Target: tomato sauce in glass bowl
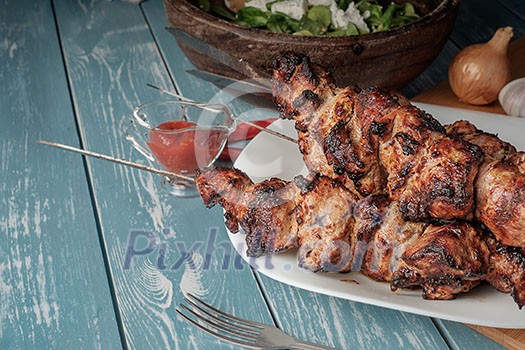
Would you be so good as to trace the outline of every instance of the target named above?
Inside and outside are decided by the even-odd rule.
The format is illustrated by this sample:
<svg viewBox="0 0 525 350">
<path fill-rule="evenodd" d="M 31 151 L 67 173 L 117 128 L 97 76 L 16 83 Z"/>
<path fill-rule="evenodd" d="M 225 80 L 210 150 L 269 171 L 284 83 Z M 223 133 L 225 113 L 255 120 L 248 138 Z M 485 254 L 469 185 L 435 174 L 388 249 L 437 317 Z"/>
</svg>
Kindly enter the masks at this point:
<svg viewBox="0 0 525 350">
<path fill-rule="evenodd" d="M 184 175 L 186 180 L 176 176 L 167 176 L 162 179 L 161 183 L 167 192 L 177 197 L 193 197 L 198 196 L 194 181 L 187 180 L 194 176 L 197 169 L 209 166 L 217 159 L 227 143 L 228 137 L 233 131 L 236 125 L 232 112 L 225 105 L 176 100 L 150 102 L 136 107 L 131 116 L 125 118 L 121 126 L 127 140 L 131 142 L 132 146 L 150 161 L 157 163 L 167 170 L 178 175 Z"/>
<path fill-rule="evenodd" d="M 202 127 L 195 123 L 190 121 L 178 120 L 163 122 L 150 131 L 150 138 L 147 144 L 149 148 L 159 163 L 168 170 L 177 173 L 192 173 L 201 166 L 210 164 L 217 156 L 228 134 L 228 130 L 223 128 L 211 127 Z"/>
</svg>

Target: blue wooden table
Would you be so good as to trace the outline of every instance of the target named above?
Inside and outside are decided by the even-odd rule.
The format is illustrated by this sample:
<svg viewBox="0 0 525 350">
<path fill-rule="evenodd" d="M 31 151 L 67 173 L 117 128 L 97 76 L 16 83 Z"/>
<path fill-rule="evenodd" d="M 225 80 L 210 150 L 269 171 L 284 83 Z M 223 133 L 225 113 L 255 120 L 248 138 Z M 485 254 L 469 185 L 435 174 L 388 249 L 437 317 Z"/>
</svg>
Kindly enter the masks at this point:
<svg viewBox="0 0 525 350">
<path fill-rule="evenodd" d="M 315 294 L 274 281 L 259 274 L 237 258 L 228 241 L 220 208 L 207 210 L 198 199 L 176 199 L 162 192 L 158 176 L 97 160 L 87 159 L 36 144 L 37 139 L 51 140 L 137 161 L 144 161 L 119 132 L 119 123 L 137 104 L 164 97 L 146 86 L 147 82 L 169 89 L 176 89 L 189 98 L 208 100 L 219 91 L 211 84 L 193 77 L 185 71 L 193 68 L 164 28 L 167 24 L 161 0 L 143 2 L 63 0 L 1 0 L 0 8 L 0 349 L 78 349 L 82 348 L 206 349 L 231 347 L 190 326 L 176 315 L 175 306 L 182 300 L 183 292 L 192 291 L 218 307 L 242 317 L 274 324 L 298 338 L 346 349 L 499 349 L 499 345 L 464 325 Z M 445 78 L 449 61 L 461 47 L 488 39 L 496 28 L 506 25 L 514 26 L 517 37 L 524 33 L 525 7 L 522 0 L 462 0 L 460 16 L 454 33 L 436 62 L 404 91 L 411 97 Z M 228 269 L 221 268 L 225 258 L 233 262 Z M 254 111 L 249 117 L 259 118 Z"/>
</svg>

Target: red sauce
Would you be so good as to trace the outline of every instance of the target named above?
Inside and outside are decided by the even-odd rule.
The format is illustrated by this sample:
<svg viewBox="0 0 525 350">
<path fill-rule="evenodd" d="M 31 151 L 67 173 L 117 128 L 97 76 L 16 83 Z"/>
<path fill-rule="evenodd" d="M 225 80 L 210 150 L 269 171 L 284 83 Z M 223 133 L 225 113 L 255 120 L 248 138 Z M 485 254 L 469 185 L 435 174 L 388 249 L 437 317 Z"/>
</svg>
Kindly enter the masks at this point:
<svg viewBox="0 0 525 350">
<path fill-rule="evenodd" d="M 227 135 L 226 130 L 207 128 L 194 129 L 198 125 L 192 122 L 179 120 L 164 122 L 154 129 L 150 131 L 148 146 L 159 162 L 162 165 L 168 170 L 177 173 L 193 173 L 197 168 L 209 165 L 217 155 L 222 143 Z"/>
</svg>

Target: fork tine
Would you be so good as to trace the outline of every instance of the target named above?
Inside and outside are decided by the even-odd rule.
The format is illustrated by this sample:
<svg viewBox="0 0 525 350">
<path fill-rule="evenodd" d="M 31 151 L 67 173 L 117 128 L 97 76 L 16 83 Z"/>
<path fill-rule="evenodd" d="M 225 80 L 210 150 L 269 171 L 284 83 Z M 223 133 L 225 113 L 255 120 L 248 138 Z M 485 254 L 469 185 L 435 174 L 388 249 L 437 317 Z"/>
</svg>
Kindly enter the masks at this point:
<svg viewBox="0 0 525 350">
<path fill-rule="evenodd" d="M 258 330 L 252 327 L 248 328 L 241 325 L 217 316 L 204 309 L 203 307 L 198 305 L 193 301 L 185 297 L 184 300 L 193 307 L 218 322 L 222 325 L 236 329 L 236 330 L 245 332 L 252 336 L 255 336 L 259 334 Z"/>
<path fill-rule="evenodd" d="M 244 326 L 252 327 L 260 330 L 264 329 L 265 325 L 262 324 L 257 322 L 247 320 L 231 315 L 220 310 L 208 304 L 200 299 L 194 295 L 190 293 L 187 293 L 187 297 L 188 296 L 195 301 L 207 308 L 214 311 L 214 312 L 223 317 L 229 320 L 232 320 Z M 186 297 L 186 299 L 190 299 L 188 298 Z"/>
<path fill-rule="evenodd" d="M 191 323 L 203 331 L 211 335 L 229 342 L 236 345 L 241 345 L 246 347 L 255 349 L 259 349 L 260 347 L 255 346 L 253 342 L 248 342 L 230 337 L 223 334 L 217 332 L 206 327 L 195 321 L 191 318 L 178 309 L 176 308 L 176 312 L 187 321 Z"/>
<path fill-rule="evenodd" d="M 194 310 L 183 304 L 179 304 L 180 308 L 181 308 L 193 315 L 196 319 L 204 323 L 214 327 L 221 331 L 225 332 L 238 337 L 242 337 L 244 341 L 245 340 L 254 341 L 256 334 L 250 334 L 242 333 L 234 329 L 228 328 L 229 324 L 225 326 L 215 322 L 212 320 L 207 318 L 201 314 L 200 314 Z"/>
</svg>

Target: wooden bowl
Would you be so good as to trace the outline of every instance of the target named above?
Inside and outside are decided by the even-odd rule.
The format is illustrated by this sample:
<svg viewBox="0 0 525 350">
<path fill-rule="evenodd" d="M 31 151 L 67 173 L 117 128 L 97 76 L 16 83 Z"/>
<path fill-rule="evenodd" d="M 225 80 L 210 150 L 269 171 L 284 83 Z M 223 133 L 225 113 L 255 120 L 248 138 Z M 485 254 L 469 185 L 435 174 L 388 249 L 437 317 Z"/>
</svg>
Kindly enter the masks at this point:
<svg viewBox="0 0 525 350">
<path fill-rule="evenodd" d="M 170 26 L 183 31 L 195 38 L 213 45 L 229 55 L 249 62 L 252 66 L 271 74 L 273 61 L 280 51 L 292 51 L 308 55 L 312 61 L 320 64 L 331 72 L 339 86 L 354 84 L 364 87 L 377 86 L 384 88 L 401 88 L 423 72 L 432 62 L 442 49 L 453 27 L 457 12 L 459 0 L 411 0 L 422 19 L 407 25 L 382 32 L 354 36 L 338 37 L 310 37 L 282 34 L 240 26 L 216 17 L 201 10 L 194 4 L 194 0 L 163 0 Z M 182 50 L 197 68 L 237 79 L 245 78 L 236 71 L 179 42 Z"/>
</svg>

